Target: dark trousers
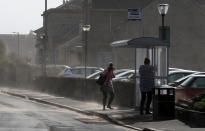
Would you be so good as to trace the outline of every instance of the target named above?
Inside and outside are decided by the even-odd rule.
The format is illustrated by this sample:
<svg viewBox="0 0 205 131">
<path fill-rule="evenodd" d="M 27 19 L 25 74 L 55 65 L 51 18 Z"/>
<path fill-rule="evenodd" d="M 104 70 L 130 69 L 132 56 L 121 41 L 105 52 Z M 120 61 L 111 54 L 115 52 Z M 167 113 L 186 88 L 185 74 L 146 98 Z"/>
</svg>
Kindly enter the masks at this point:
<svg viewBox="0 0 205 131">
<path fill-rule="evenodd" d="M 152 99 L 152 91 L 147 91 L 149 92 L 141 92 L 141 99 L 140 112 L 143 113 L 144 107 L 144 105 L 147 98 L 146 107 L 146 112 L 149 112 L 150 108 L 150 106 Z"/>
<path fill-rule="evenodd" d="M 111 104 L 114 98 L 114 92 L 109 92 L 103 91 L 103 105 L 105 108 L 107 99 L 107 94 L 109 94 L 110 95 L 108 103 L 108 106 L 111 106 Z"/>
</svg>

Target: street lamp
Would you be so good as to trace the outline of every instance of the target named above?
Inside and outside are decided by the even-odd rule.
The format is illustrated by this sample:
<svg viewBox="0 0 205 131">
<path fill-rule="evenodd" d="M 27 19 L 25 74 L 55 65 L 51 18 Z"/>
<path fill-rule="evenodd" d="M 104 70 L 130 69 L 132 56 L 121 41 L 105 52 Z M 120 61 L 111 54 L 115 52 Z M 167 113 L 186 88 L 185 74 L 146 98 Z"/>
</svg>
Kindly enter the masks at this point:
<svg viewBox="0 0 205 131">
<path fill-rule="evenodd" d="M 86 73 L 87 67 L 87 38 L 88 36 L 87 35 L 91 28 L 91 26 L 89 25 L 83 25 L 83 27 L 82 28 L 85 33 L 85 47 L 84 45 L 85 53 L 85 64 L 84 62 L 85 66 L 85 80 L 86 78 L 87 71 Z"/>
<path fill-rule="evenodd" d="M 20 36 L 19 32 L 11 32 L 18 35 L 17 36 L 18 38 L 17 37 L 18 41 L 17 43 L 18 47 L 18 58 L 20 55 L 20 44 L 19 40 L 20 42 L 19 37 Z"/>
<path fill-rule="evenodd" d="M 90 25 L 83 25 L 83 31 L 86 32 L 90 31 L 91 27 Z"/>
<path fill-rule="evenodd" d="M 164 27 L 164 18 L 168 11 L 169 5 L 167 4 L 159 4 L 158 7 L 159 14 L 162 16 L 162 27 Z"/>
<path fill-rule="evenodd" d="M 158 9 L 159 13 L 162 17 L 162 25 L 161 32 L 162 30 L 161 35 L 162 36 L 161 39 L 163 40 L 167 39 L 165 37 L 166 33 L 166 29 L 164 25 L 164 18 L 168 11 L 169 5 L 167 4 L 158 4 Z"/>
</svg>

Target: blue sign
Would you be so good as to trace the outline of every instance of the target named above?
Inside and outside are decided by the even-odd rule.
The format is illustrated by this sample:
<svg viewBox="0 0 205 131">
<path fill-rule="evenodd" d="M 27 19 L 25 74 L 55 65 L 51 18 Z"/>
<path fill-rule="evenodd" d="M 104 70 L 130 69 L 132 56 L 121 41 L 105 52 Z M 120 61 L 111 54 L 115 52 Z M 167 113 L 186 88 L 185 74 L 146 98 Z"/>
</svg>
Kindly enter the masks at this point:
<svg viewBox="0 0 205 131">
<path fill-rule="evenodd" d="M 128 9 L 128 20 L 141 20 L 142 18 L 142 11 L 139 9 Z"/>
</svg>

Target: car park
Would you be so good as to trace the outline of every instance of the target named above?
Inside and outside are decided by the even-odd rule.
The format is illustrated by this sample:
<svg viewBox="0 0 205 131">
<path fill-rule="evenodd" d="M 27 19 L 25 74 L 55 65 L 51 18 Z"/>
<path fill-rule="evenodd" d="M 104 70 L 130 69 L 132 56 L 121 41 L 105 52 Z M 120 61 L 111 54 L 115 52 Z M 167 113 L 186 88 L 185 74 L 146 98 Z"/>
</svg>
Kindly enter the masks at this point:
<svg viewBox="0 0 205 131">
<path fill-rule="evenodd" d="M 178 86 L 174 88 L 176 88 L 176 99 L 190 99 L 196 96 L 202 92 L 205 91 L 205 75 L 195 75 L 191 76 Z"/>
</svg>

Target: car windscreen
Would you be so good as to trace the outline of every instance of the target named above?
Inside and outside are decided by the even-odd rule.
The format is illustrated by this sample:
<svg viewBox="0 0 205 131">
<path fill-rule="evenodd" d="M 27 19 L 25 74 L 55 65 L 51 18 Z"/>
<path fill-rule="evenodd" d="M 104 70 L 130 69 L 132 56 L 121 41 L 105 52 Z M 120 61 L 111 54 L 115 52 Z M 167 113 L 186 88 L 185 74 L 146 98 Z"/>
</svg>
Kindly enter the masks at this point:
<svg viewBox="0 0 205 131">
<path fill-rule="evenodd" d="M 184 73 L 180 73 L 170 74 L 168 77 L 169 82 L 173 82 L 181 78 L 190 74 L 192 73 L 190 72 L 182 72 Z"/>
<path fill-rule="evenodd" d="M 196 77 L 193 82 L 192 84 L 191 82 L 190 88 L 205 88 L 205 77 Z"/>
<path fill-rule="evenodd" d="M 185 87 L 189 86 L 190 84 L 194 78 L 195 77 L 190 77 L 182 83 L 181 82 L 180 86 Z"/>
<path fill-rule="evenodd" d="M 183 77 L 173 82 L 177 83 L 183 81 L 187 79 L 191 76 L 193 75 L 190 75 Z"/>
</svg>

